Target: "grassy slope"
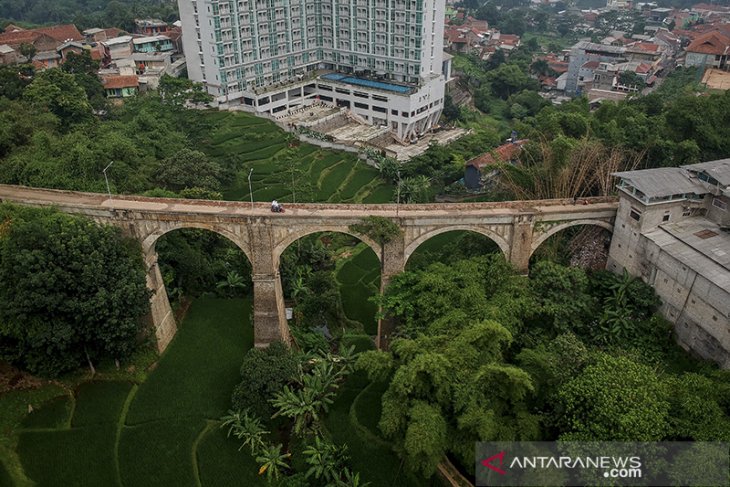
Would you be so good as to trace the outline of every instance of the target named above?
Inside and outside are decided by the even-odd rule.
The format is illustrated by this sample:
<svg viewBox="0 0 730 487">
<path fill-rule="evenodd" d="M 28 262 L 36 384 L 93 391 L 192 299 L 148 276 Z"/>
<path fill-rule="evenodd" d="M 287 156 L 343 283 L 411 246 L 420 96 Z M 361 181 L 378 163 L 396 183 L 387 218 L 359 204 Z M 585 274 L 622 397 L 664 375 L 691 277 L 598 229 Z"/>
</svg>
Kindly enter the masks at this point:
<svg viewBox="0 0 730 487">
<path fill-rule="evenodd" d="M 292 186 L 295 190 L 297 202 L 386 202 L 392 200 L 393 188 L 380 179 L 377 170 L 365 164 L 353 154 L 324 149 L 308 144 L 300 144 L 291 148 L 291 154 L 287 155 L 287 135 L 273 123 L 246 113 L 218 112 L 206 112 L 214 126 L 209 138 L 201 149 L 214 159 L 225 165 L 232 161 L 235 166 L 235 176 L 233 181 L 223 192 L 225 200 L 250 200 L 248 181 L 249 168 L 254 169 L 251 179 L 254 199 L 258 201 L 268 201 L 275 199 L 285 202 L 292 202 Z"/>
</svg>

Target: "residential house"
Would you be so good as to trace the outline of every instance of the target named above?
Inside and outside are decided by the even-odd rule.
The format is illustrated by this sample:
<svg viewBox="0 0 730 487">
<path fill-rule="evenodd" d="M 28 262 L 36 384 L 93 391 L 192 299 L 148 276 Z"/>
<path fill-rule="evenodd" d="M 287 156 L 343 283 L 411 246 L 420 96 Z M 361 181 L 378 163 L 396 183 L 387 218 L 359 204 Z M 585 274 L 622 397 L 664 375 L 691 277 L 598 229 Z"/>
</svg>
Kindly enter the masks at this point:
<svg viewBox="0 0 730 487">
<path fill-rule="evenodd" d="M 85 50 L 91 50 L 86 47 L 82 43 L 74 41 L 69 41 L 57 47 L 56 50 L 61 58 L 61 62 L 65 61 L 69 53 L 82 54 Z"/>
<path fill-rule="evenodd" d="M 105 46 L 108 57 L 112 60 L 127 58 L 131 57 L 133 51 L 132 36 L 124 35 L 126 36 L 115 37 L 101 43 Z"/>
<path fill-rule="evenodd" d="M 444 48 L 447 50 L 460 53 L 467 53 L 474 49 L 478 49 L 485 38 L 470 28 L 462 26 L 447 26 L 444 30 Z"/>
<path fill-rule="evenodd" d="M 670 8 L 661 7 L 657 7 L 650 10 L 647 17 L 648 21 L 656 23 L 662 23 L 673 13 L 674 9 Z"/>
<path fill-rule="evenodd" d="M 169 28 L 167 23 L 159 19 L 135 19 L 135 33 L 147 36 L 155 36 L 167 32 Z"/>
<path fill-rule="evenodd" d="M 719 31 L 713 31 L 698 37 L 686 47 L 685 65 L 689 67 L 699 66 L 700 67 L 712 67 L 720 69 L 730 69 L 730 63 L 727 62 L 730 58 L 730 37 Z"/>
<path fill-rule="evenodd" d="M 566 82 L 566 93 L 571 95 L 580 94 L 584 88 L 585 83 L 592 83 L 593 77 L 593 72 L 600 64 L 600 62 L 616 62 L 625 59 L 626 48 L 621 46 L 613 46 L 593 43 L 586 41 L 580 41 L 571 48 L 568 72 L 568 76 Z"/>
<path fill-rule="evenodd" d="M 16 63 L 18 59 L 18 55 L 13 48 L 6 44 L 2 44 L 0 47 L 0 65 L 5 65 L 12 64 Z"/>
<path fill-rule="evenodd" d="M 33 57 L 32 63 L 36 69 L 41 70 L 58 67 L 62 61 L 61 55 L 55 51 L 45 51 L 37 54 Z"/>
<path fill-rule="evenodd" d="M 85 37 L 85 41 L 89 44 L 105 41 L 108 39 L 105 29 L 97 28 L 91 28 L 83 31 L 82 33 Z"/>
<path fill-rule="evenodd" d="M 632 8 L 632 2 L 629 0 L 607 0 L 606 4 L 606 8 L 610 10 L 624 10 Z"/>
<path fill-rule="evenodd" d="M 521 45 L 521 41 L 520 36 L 516 35 L 508 34 L 503 34 L 499 32 L 495 32 L 489 39 L 488 46 L 492 46 L 498 49 L 501 49 L 509 52 L 517 48 Z"/>
<path fill-rule="evenodd" d="M 124 75 L 113 75 L 113 76 L 102 77 L 102 82 L 107 98 L 122 99 L 134 96 L 139 92 L 139 81 L 137 75 L 122 76 Z"/>
<path fill-rule="evenodd" d="M 28 45 L 34 47 L 36 54 L 32 61 L 39 69 L 59 66 L 62 57 L 57 51 L 58 47 L 68 42 L 82 41 L 84 37 L 74 25 L 67 24 L 33 29 L 25 29 L 12 25 L 8 26 L 5 33 L 0 34 L 0 45 L 6 45 L 16 52 L 16 60 L 21 60 L 20 52 L 23 45 Z"/>
<path fill-rule="evenodd" d="M 466 163 L 464 176 L 465 186 L 470 190 L 479 190 L 484 184 L 485 180 L 492 178 L 497 172 L 495 165 L 500 162 L 513 164 L 517 162 L 523 146 L 528 142 L 526 139 L 520 140 L 513 139 L 513 140 L 493 150 L 471 159 Z"/>
<path fill-rule="evenodd" d="M 133 47 L 135 53 L 152 53 L 173 51 L 174 47 L 171 39 L 164 35 L 159 35 L 155 36 L 143 37 L 133 39 Z"/>
<path fill-rule="evenodd" d="M 168 30 L 165 34 L 168 38 L 169 37 L 173 45 L 173 50 L 177 53 L 183 53 L 182 38 L 182 30 L 179 26 L 174 26 Z"/>
<path fill-rule="evenodd" d="M 21 46 L 25 45 L 29 45 L 34 47 L 37 53 L 55 51 L 55 49 L 60 43 L 55 39 L 48 35 L 26 30 L 20 31 L 13 31 L 0 34 L 0 45 L 7 45 L 19 54 Z"/>
</svg>

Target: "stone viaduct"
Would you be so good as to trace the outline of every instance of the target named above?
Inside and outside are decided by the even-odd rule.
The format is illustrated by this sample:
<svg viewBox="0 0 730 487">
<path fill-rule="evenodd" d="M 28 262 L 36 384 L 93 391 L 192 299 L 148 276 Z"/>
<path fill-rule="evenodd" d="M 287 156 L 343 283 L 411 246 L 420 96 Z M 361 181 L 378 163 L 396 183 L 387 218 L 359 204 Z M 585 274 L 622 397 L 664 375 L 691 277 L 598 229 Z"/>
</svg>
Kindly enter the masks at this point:
<svg viewBox="0 0 730 487">
<path fill-rule="evenodd" d="M 243 251 L 251 263 L 253 283 L 254 333 L 256 346 L 265 346 L 276 340 L 289 341 L 282 288 L 279 276 L 279 260 L 285 249 L 296 240 L 313 233 L 328 231 L 353 235 L 370 246 L 382 263 L 381 289 L 385 287 L 393 276 L 404 270 L 406 262 L 421 243 L 441 233 L 458 230 L 472 231 L 490 237 L 517 270 L 527 274 L 530 257 L 540 244 L 559 231 L 577 225 L 596 225 L 612 232 L 618 204 L 614 198 L 594 198 L 582 200 L 550 200 L 460 204 L 384 205 L 309 204 L 288 205 L 284 214 L 270 213 L 269 204 L 139 197 L 73 192 L 0 185 L 0 201 L 36 206 L 52 206 L 69 213 L 84 215 L 98 222 L 116 225 L 140 242 L 147 267 L 148 285 L 154 292 L 151 302 L 151 315 L 160 351 L 165 350 L 177 328 L 157 262 L 156 242 L 164 234 L 180 228 L 197 228 L 215 232 L 231 240 Z M 348 227 L 371 215 L 386 217 L 398 223 L 403 235 L 385 246 L 382 253 L 379 245 L 364 235 L 353 234 Z"/>
</svg>

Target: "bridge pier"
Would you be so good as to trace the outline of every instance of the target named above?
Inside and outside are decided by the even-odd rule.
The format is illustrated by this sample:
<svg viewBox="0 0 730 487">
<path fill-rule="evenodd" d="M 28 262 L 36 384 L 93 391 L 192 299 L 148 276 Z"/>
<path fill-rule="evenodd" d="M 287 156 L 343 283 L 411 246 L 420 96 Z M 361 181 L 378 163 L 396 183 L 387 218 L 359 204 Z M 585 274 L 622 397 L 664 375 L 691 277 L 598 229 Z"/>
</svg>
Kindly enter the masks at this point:
<svg viewBox="0 0 730 487">
<path fill-rule="evenodd" d="M 154 329 L 156 338 L 158 351 L 161 353 L 166 349 L 177 331 L 177 327 L 163 280 L 158 263 L 158 255 L 154 249 L 150 249 L 145 252 L 144 256 L 147 272 L 147 286 L 153 293 L 150 302 L 150 314 Z"/>
<path fill-rule="evenodd" d="M 286 316 L 283 292 L 278 267 L 278 258 L 274 255 L 275 241 L 271 225 L 266 222 L 258 221 L 248 226 L 248 237 L 250 242 L 253 288 L 253 311 L 254 343 L 255 347 L 260 348 L 266 347 L 277 340 L 289 344 L 291 339 Z"/>
<path fill-rule="evenodd" d="M 512 226 L 512 234 L 509 260 L 517 272 L 523 275 L 527 275 L 529 271 L 529 263 L 532 252 L 532 247 L 534 224 L 532 220 L 532 216 L 520 215 L 516 219 Z"/>
<path fill-rule="evenodd" d="M 274 342 L 279 341 L 290 343 L 291 339 L 286 318 L 283 292 L 279 272 L 271 274 L 253 274 L 253 280 L 254 296 L 253 300 L 254 340 L 255 347 L 260 348 L 266 347 Z"/>
<path fill-rule="evenodd" d="M 381 253 L 381 282 L 380 291 L 381 295 L 384 293 L 392 278 L 401 272 L 405 269 L 405 241 L 403 235 L 386 244 Z M 376 339 L 376 345 L 378 349 L 388 349 L 391 335 L 395 329 L 395 324 L 392 319 L 387 318 L 378 320 L 378 331 Z"/>
</svg>

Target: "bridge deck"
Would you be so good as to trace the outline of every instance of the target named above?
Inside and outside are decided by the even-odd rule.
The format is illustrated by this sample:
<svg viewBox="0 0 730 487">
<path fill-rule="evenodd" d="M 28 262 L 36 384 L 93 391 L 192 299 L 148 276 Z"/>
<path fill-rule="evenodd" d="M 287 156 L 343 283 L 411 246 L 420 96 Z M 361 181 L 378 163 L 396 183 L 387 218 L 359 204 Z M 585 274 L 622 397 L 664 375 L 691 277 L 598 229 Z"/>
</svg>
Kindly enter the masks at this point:
<svg viewBox="0 0 730 487">
<path fill-rule="evenodd" d="M 477 203 L 440 203 L 400 205 L 392 204 L 322 204 L 314 203 L 285 205 L 286 212 L 282 216 L 311 217 L 342 216 L 355 217 L 373 215 L 401 218 L 431 216 L 467 215 L 471 216 L 506 215 L 524 213 L 560 213 L 580 211 L 589 204 L 591 211 L 616 210 L 617 197 L 582 198 L 575 202 L 571 199 L 535 200 Z M 7 185 L 0 185 L 0 201 L 13 201 L 43 205 L 73 206 L 97 209 L 188 214 L 228 215 L 234 217 L 259 216 L 271 216 L 269 204 L 237 201 L 222 201 L 157 198 L 129 195 L 114 195 L 110 198 L 105 194 L 44 189 Z"/>
</svg>

